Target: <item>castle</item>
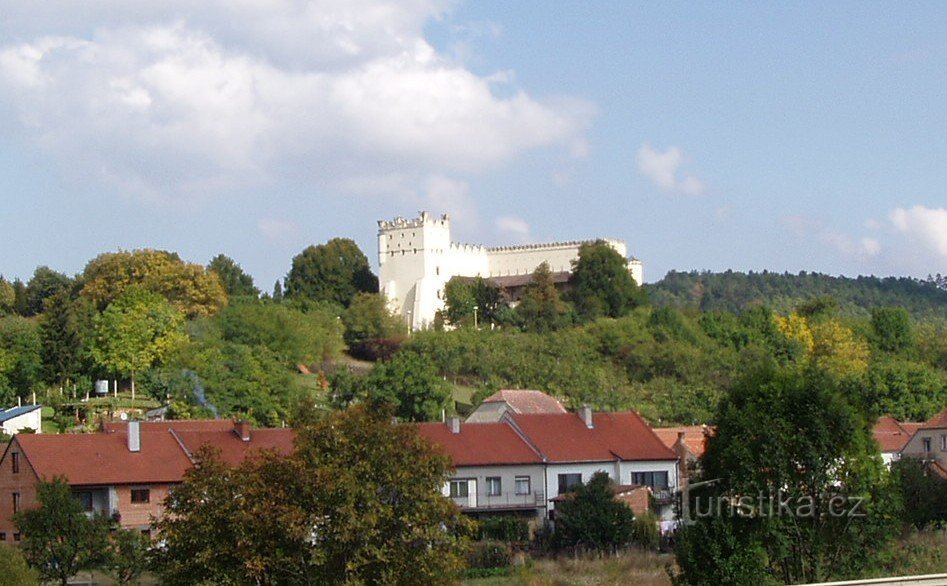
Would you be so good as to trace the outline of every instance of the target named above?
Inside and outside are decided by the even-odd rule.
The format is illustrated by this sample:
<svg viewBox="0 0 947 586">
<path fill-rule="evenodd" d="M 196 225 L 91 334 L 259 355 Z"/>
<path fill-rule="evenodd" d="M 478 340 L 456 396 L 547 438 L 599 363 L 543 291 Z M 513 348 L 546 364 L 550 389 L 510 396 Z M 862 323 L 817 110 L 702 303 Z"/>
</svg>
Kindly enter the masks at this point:
<svg viewBox="0 0 947 586">
<path fill-rule="evenodd" d="M 450 241 L 450 220 L 447 214 L 436 218 L 421 210 L 419 218 L 411 219 L 398 218 L 378 221 L 378 254 L 380 291 L 387 297 L 393 309 L 409 323 L 413 330 L 432 326 L 436 312 L 443 308 L 443 288 L 452 277 L 482 277 L 503 285 L 514 280 L 525 281 L 541 263 L 546 262 L 553 273 L 567 275 L 578 256 L 579 247 L 587 241 L 577 241 L 517 246 L 490 247 L 455 243 Z M 628 261 L 628 268 L 637 283 L 643 283 L 643 264 L 638 260 L 633 258 Z M 627 257 L 625 241 L 602 239 L 623 256 Z"/>
</svg>

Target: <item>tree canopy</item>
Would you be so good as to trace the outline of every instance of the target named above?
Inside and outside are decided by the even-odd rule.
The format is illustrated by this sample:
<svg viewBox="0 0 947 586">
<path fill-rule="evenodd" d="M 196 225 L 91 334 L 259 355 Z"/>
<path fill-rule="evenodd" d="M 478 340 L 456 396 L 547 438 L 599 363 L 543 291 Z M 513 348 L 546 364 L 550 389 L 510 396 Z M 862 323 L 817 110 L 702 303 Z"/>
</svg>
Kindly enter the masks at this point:
<svg viewBox="0 0 947 586">
<path fill-rule="evenodd" d="M 354 241 L 344 238 L 334 238 L 324 244 L 309 246 L 292 259 L 292 267 L 285 280 L 283 294 L 288 298 L 327 302 L 336 304 L 343 307 L 348 307 L 358 292 L 378 292 L 378 279 L 371 271 L 367 258 Z"/>
<path fill-rule="evenodd" d="M 577 260 L 573 262 L 573 269 L 569 281 L 569 298 L 573 303 L 579 316 L 585 321 L 590 321 L 603 316 L 615 318 L 623 316 L 636 307 L 647 303 L 647 296 L 635 281 L 628 269 L 627 260 L 604 241 L 581 244 Z"/>
<path fill-rule="evenodd" d="M 601 552 L 614 551 L 631 543 L 634 529 L 634 513 L 626 504 L 616 500 L 611 488 L 612 482 L 606 472 L 596 472 L 587 483 L 578 485 L 570 495 L 556 505 L 556 527 L 555 534 L 557 545 L 562 548 L 576 548 Z"/>
<path fill-rule="evenodd" d="M 240 265 L 236 263 L 233 259 L 223 254 L 219 254 L 213 258 L 207 266 L 207 270 L 217 275 L 223 288 L 229 297 L 237 297 L 241 296 L 256 297 L 260 296 L 260 291 L 254 285 L 253 277 L 244 272 Z"/>
</svg>

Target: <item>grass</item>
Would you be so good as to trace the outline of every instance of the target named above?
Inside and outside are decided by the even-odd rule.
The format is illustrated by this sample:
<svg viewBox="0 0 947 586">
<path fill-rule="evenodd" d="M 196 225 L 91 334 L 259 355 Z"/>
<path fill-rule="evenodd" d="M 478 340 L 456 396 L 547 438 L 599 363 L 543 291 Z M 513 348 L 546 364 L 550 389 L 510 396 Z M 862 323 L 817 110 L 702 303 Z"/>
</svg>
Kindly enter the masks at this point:
<svg viewBox="0 0 947 586">
<path fill-rule="evenodd" d="M 673 556 L 647 552 L 631 551 L 615 557 L 595 558 L 566 558 L 536 560 L 514 570 L 509 575 L 465 580 L 464 584 L 471 586 L 601 586 L 633 584 L 644 586 L 670 586 L 670 581 L 666 569 L 667 565 L 673 563 Z"/>
</svg>

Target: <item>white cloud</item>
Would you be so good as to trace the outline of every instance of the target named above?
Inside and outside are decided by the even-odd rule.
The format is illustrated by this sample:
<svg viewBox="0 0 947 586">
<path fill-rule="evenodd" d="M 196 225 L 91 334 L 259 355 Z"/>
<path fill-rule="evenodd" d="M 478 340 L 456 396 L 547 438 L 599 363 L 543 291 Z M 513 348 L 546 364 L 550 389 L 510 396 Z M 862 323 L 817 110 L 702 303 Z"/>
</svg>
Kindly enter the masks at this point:
<svg viewBox="0 0 947 586">
<path fill-rule="evenodd" d="M 446 212 L 450 214 L 454 225 L 458 226 L 463 231 L 472 231 L 479 223 L 479 216 L 476 205 L 470 194 L 469 183 L 440 175 L 434 175 L 427 178 L 424 183 L 423 205 L 440 213 Z"/>
<path fill-rule="evenodd" d="M 480 76 L 435 50 L 423 36 L 424 26 L 445 11 L 441 1 L 389 2 L 382 0 L 240 0 L 209 0 L 198 5 L 183 0 L 147 1 L 92 0 L 80 6 L 70 0 L 49 0 L 33 7 L 12 3 L 0 29 L 0 71 L 0 124 L 55 156 L 63 166 L 91 179 L 148 199 L 181 200 L 287 177 L 330 183 L 401 173 L 416 177 L 478 172 L 503 164 L 527 150 L 553 145 L 582 157 L 585 130 L 594 112 L 586 102 L 566 99 L 542 101 L 513 86 L 513 71 Z"/>
<path fill-rule="evenodd" d="M 896 230 L 907 235 L 911 239 L 943 258 L 947 258 L 947 208 L 930 208 L 920 205 L 916 205 L 908 209 L 898 208 L 891 211 L 888 217 Z"/>
<path fill-rule="evenodd" d="M 800 239 L 813 239 L 840 252 L 844 256 L 862 262 L 866 261 L 879 255 L 882 251 L 882 245 L 878 239 L 867 237 L 859 238 L 828 228 L 820 221 L 804 216 L 790 216 L 782 219 L 786 226 Z"/>
<path fill-rule="evenodd" d="M 531 238 L 531 233 L 529 224 L 524 220 L 516 216 L 500 216 L 495 221 L 495 225 L 498 231 L 503 235 L 514 240 L 518 243 L 528 242 Z"/>
<path fill-rule="evenodd" d="M 695 177 L 688 175 L 678 178 L 679 169 L 685 160 L 683 152 L 677 147 L 671 146 L 662 152 L 645 143 L 638 149 L 636 158 L 639 171 L 649 179 L 659 189 L 670 192 L 678 192 L 690 195 L 702 195 L 705 189 L 704 183 Z"/>
</svg>

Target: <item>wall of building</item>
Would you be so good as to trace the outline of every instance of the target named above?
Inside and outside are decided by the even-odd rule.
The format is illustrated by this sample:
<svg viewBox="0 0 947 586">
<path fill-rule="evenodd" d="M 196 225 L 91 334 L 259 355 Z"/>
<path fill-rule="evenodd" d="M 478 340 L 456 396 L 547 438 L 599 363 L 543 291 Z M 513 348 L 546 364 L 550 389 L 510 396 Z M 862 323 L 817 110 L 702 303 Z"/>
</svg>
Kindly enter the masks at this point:
<svg viewBox="0 0 947 586">
<path fill-rule="evenodd" d="M 947 469 L 947 449 L 944 448 L 944 442 L 947 441 L 947 428 L 937 428 L 933 429 L 918 429 L 902 450 L 901 455 L 934 460 Z M 930 452 L 924 452 L 924 438 L 928 438 L 930 442 Z"/>
<path fill-rule="evenodd" d="M 543 467 L 536 465 L 486 466 L 463 466 L 456 469 L 450 480 L 469 479 L 476 480 L 476 510 L 505 510 L 537 508 L 545 509 L 547 497 L 544 488 Z M 515 495 L 516 477 L 528 476 L 530 480 L 530 495 Z M 499 477 L 501 482 L 501 494 L 496 496 L 489 496 L 487 482 L 488 477 Z M 445 484 L 443 494 L 449 496 L 449 484 Z M 465 507 L 472 503 L 465 504 L 458 501 L 460 505 Z"/>
<path fill-rule="evenodd" d="M 18 443 L 13 439 L 0 463 L 0 537 L 5 537 L 5 542 L 12 542 L 16 529 L 12 519 L 14 513 L 13 506 L 13 493 L 20 493 L 20 510 L 36 507 L 36 487 L 38 480 L 37 475 L 21 452 Z M 19 471 L 14 473 L 12 463 L 14 453 L 19 454 Z"/>
<path fill-rule="evenodd" d="M 41 433 L 41 409 L 36 409 L 3 422 L 2 427 L 3 433 L 11 436 L 21 432 L 25 427 L 33 430 L 37 433 Z"/>
<path fill-rule="evenodd" d="M 398 218 L 378 221 L 378 254 L 380 291 L 385 294 L 393 311 L 402 316 L 415 329 L 430 327 L 437 312 L 444 307 L 443 288 L 453 276 L 474 277 L 486 277 L 531 274 L 542 262 L 548 262 L 553 272 L 571 270 L 572 262 L 577 259 L 581 241 L 548 244 L 487 248 L 483 246 L 453 243 L 450 239 L 450 217 L 446 214 L 436 217 L 422 211 L 417 219 Z M 643 283 L 643 269 L 640 261 L 633 259 L 628 262 L 630 272 L 638 283 Z M 626 244 L 619 240 L 605 240 L 623 256 L 627 257 Z"/>
</svg>

